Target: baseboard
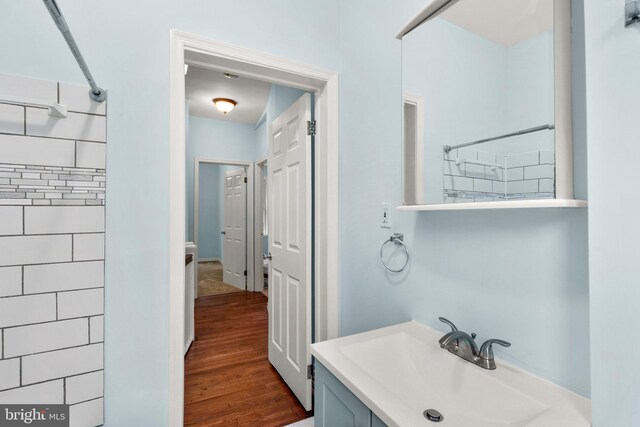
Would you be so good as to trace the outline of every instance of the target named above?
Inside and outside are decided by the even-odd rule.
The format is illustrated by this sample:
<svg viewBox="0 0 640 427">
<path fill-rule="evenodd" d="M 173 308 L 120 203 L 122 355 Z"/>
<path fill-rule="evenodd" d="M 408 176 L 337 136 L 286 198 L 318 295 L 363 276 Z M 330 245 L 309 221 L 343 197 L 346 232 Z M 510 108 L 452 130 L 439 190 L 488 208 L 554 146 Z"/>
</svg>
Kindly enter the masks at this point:
<svg viewBox="0 0 640 427">
<path fill-rule="evenodd" d="M 218 258 L 200 258 L 199 257 L 198 262 L 218 262 L 222 264 L 222 259 Z"/>
</svg>

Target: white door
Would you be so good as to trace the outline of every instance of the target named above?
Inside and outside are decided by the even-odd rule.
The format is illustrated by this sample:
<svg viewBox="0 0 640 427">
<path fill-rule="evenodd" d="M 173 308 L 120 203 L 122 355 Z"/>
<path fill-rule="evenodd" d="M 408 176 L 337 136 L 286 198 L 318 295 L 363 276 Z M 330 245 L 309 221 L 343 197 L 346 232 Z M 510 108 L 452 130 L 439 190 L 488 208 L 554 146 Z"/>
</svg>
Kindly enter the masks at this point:
<svg viewBox="0 0 640 427">
<path fill-rule="evenodd" d="M 240 289 L 246 289 L 246 205 L 247 189 L 245 168 L 225 172 L 224 191 L 224 220 L 223 241 L 223 281 Z"/>
<path fill-rule="evenodd" d="M 311 410 L 312 383 L 307 374 L 307 367 L 311 362 L 310 346 L 311 342 L 311 167 L 311 137 L 307 135 L 307 121 L 311 120 L 311 100 L 309 94 L 305 94 L 282 114 L 270 124 L 268 157 L 269 225 L 269 250 L 272 256 L 268 290 L 269 294 L 269 360 L 289 386 L 306 410 Z"/>
</svg>

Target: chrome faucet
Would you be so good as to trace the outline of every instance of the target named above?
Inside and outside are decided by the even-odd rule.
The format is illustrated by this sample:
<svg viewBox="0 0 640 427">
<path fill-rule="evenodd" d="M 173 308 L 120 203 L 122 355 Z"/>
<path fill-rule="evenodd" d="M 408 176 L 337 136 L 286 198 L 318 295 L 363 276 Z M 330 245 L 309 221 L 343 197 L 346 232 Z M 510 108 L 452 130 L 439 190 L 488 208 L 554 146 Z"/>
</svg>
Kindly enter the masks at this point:
<svg viewBox="0 0 640 427">
<path fill-rule="evenodd" d="M 482 368 L 490 370 L 496 369 L 496 367 L 493 350 L 493 343 L 507 347 L 511 345 L 509 342 L 497 339 L 490 339 L 483 343 L 479 350 L 475 341 L 476 333 L 469 334 L 458 330 L 456 326 L 450 321 L 440 316 L 439 320 L 451 327 L 452 331 L 444 335 L 439 341 L 441 348 L 448 350 L 449 352 Z"/>
</svg>

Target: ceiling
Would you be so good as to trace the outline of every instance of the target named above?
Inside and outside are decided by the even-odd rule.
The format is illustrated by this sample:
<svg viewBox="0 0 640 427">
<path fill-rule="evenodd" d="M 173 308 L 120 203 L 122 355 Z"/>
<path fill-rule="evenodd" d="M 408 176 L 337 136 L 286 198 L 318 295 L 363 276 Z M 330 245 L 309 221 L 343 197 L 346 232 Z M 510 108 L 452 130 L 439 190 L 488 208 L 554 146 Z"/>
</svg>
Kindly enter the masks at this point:
<svg viewBox="0 0 640 427">
<path fill-rule="evenodd" d="M 185 88 L 186 98 L 189 102 L 189 114 L 207 118 L 236 122 L 255 124 L 260 118 L 266 106 L 271 87 L 271 83 L 246 78 L 241 76 L 237 78 L 226 78 L 222 71 L 198 67 L 191 64 L 185 77 Z M 220 112 L 212 102 L 212 98 L 229 98 L 234 100 L 238 103 L 234 109 L 226 115 Z"/>
<path fill-rule="evenodd" d="M 450 22 L 489 40 L 508 47 L 541 33 L 545 32 L 553 28 L 553 0 L 460 0 L 443 12 L 440 16 Z"/>
</svg>

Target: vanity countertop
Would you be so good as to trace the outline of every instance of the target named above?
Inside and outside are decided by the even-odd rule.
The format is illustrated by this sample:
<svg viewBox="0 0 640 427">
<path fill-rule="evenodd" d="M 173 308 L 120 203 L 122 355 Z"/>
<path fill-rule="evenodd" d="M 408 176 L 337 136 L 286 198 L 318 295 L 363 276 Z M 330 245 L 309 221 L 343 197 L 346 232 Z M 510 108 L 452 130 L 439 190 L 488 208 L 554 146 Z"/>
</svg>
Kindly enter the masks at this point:
<svg viewBox="0 0 640 427">
<path fill-rule="evenodd" d="M 497 360 L 498 369 L 490 371 L 480 368 L 440 348 L 438 340 L 444 334 L 413 321 L 311 345 L 313 356 L 344 384 L 357 397 L 390 427 L 431 426 L 435 424 L 424 418 L 423 411 L 436 408 L 445 418 L 439 425 L 450 427 L 469 427 L 523 426 L 532 427 L 582 427 L 591 425 L 591 403 L 587 399 L 507 363 Z"/>
</svg>

